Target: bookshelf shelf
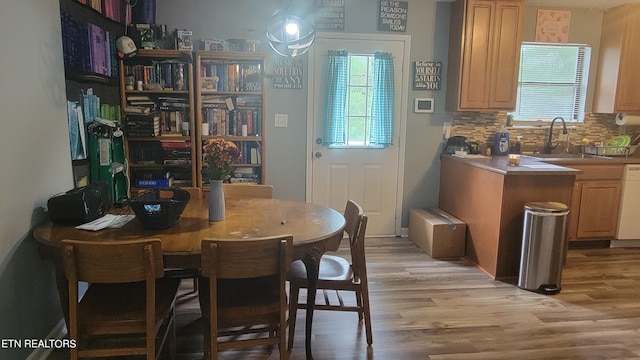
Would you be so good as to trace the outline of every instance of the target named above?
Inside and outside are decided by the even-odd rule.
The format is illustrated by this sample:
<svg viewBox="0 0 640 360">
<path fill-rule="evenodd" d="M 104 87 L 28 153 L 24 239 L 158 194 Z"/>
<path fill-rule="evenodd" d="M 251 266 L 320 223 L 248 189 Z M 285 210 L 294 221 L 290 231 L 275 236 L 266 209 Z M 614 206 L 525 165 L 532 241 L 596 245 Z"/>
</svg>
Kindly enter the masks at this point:
<svg viewBox="0 0 640 360">
<path fill-rule="evenodd" d="M 132 186 L 131 192 L 135 193 L 145 189 L 134 187 L 138 179 L 162 179 L 171 178 L 173 186 L 196 187 L 198 176 L 196 172 L 196 150 L 193 82 L 193 65 L 191 52 L 172 50 L 150 50 L 142 49 L 132 58 L 120 61 L 120 82 L 121 104 L 123 109 L 126 140 L 126 151 Z M 125 79 L 131 77 L 136 87 L 139 81 L 145 89 L 137 90 L 127 87 Z"/>
<path fill-rule="evenodd" d="M 266 98 L 264 79 L 265 55 L 260 53 L 204 51 L 195 51 L 195 78 L 196 126 L 198 147 L 197 164 L 198 186 L 206 187 L 206 181 L 202 175 L 203 162 L 202 143 L 211 138 L 223 138 L 236 144 L 242 153 L 243 162 L 233 165 L 236 169 L 230 182 L 265 183 L 265 122 L 264 118 Z"/>
</svg>

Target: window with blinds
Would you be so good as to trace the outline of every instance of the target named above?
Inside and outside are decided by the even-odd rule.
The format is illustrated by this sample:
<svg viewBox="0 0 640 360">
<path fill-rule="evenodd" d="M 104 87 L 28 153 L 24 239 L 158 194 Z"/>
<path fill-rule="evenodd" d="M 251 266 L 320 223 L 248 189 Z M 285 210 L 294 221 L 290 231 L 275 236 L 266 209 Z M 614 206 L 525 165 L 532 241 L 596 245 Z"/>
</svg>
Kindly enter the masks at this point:
<svg viewBox="0 0 640 360">
<path fill-rule="evenodd" d="M 590 46 L 581 44 L 530 43 L 523 42 L 521 48 L 521 56 L 516 110 L 512 114 L 515 121 L 535 121 L 551 119 L 557 116 L 562 116 L 567 122 L 580 122 L 584 121 L 587 85 L 589 70 L 591 50 Z"/>
</svg>

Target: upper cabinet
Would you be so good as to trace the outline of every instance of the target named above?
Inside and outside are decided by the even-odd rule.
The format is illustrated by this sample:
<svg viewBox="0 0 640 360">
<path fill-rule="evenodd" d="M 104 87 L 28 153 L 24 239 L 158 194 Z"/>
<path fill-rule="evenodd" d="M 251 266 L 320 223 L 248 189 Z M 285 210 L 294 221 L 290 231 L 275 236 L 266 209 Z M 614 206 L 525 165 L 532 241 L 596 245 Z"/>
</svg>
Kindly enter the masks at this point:
<svg viewBox="0 0 640 360">
<path fill-rule="evenodd" d="M 446 110 L 451 111 L 494 111 L 515 109 L 517 90 L 524 7 L 524 0 L 457 0 L 451 7 L 450 38 L 449 47 Z"/>
<path fill-rule="evenodd" d="M 628 4 L 609 9 L 604 15 L 599 53 L 597 78 L 595 88 L 594 103 L 592 111 L 598 113 L 640 113 L 640 92 L 637 87 L 640 82 L 640 67 L 637 62 L 640 57 L 640 4 Z"/>
</svg>

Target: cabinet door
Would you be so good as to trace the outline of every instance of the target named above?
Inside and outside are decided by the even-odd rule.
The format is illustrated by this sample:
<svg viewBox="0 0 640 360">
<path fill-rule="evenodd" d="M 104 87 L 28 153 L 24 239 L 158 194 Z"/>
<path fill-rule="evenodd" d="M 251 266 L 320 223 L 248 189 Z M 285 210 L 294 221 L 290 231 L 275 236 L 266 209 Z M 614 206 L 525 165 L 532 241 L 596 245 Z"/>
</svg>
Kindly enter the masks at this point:
<svg viewBox="0 0 640 360">
<path fill-rule="evenodd" d="M 615 112 L 640 112 L 640 91 L 638 91 L 638 85 L 640 82 L 640 68 L 637 61 L 640 57 L 640 7 L 635 7 L 630 7 L 626 17 L 626 30 L 623 39 L 620 61 L 620 67 L 618 75 L 618 85 Z"/>
<path fill-rule="evenodd" d="M 588 182 L 583 182 L 580 197 L 580 205 L 578 210 L 577 239 L 592 239 L 594 238 L 605 239 L 614 237 L 618 218 L 620 197 L 621 193 L 621 185 L 620 181 L 590 181 Z"/>
<path fill-rule="evenodd" d="M 493 45 L 492 26 L 496 1 L 470 1 L 466 10 L 466 24 L 464 32 L 464 47 L 462 65 L 460 96 L 460 101 L 459 105 L 460 109 L 487 109 L 489 101 L 489 87 L 491 76 L 490 72 L 491 66 L 491 49 Z"/>
<path fill-rule="evenodd" d="M 521 27 L 523 12 L 523 6 L 522 2 L 504 1 L 496 2 L 495 23 L 493 30 L 494 36 L 493 57 L 491 73 L 491 84 L 489 94 L 489 108 L 498 109 L 514 109 L 516 105 L 516 101 L 518 80 L 518 74 L 520 62 Z"/>
</svg>

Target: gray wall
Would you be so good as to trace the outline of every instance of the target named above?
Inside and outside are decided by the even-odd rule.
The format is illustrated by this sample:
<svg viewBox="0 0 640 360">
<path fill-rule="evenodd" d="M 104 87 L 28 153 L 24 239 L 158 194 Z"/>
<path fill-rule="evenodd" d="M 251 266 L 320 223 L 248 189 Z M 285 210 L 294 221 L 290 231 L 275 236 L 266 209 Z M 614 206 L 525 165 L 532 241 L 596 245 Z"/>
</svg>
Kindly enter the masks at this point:
<svg viewBox="0 0 640 360">
<path fill-rule="evenodd" d="M 52 265 L 40 260 L 35 242 L 30 235 L 30 229 L 42 219 L 42 208 L 50 196 L 73 187 L 67 128 L 65 87 L 62 57 L 59 6 L 57 1 L 27 0 L 12 0 L 0 2 L 0 44 L 4 45 L 0 59 L 0 86 L 2 94 L 0 98 L 0 122 L 4 128 L 0 132 L 1 169 L 0 174 L 1 194 L 0 219 L 0 339 L 44 338 L 62 317 L 54 282 Z M 0 349 L 0 359 L 24 359 L 31 349 Z"/>
<path fill-rule="evenodd" d="M 267 99 L 266 151 L 267 183 L 274 185 L 275 197 L 305 201 L 306 146 L 307 90 L 275 90 L 269 84 Z M 441 138 L 442 123 L 450 118 L 444 111 L 444 99 L 445 89 L 438 91 L 409 91 L 406 142 L 406 159 L 404 179 L 403 214 L 402 227 L 408 226 L 408 209 L 412 207 L 428 207 L 437 205 L 439 170 L 438 155 Z M 222 39 L 255 37 L 261 41 L 261 50 L 270 56 L 267 66 L 267 74 L 271 69 L 269 64 L 276 55 L 268 48 L 264 34 L 266 23 L 274 11 L 289 1 L 242 0 L 218 2 L 207 0 L 157 0 L 157 20 L 158 24 L 167 24 L 169 28 L 185 28 L 193 31 L 194 39 L 209 38 Z M 448 34 L 449 4 L 439 4 L 434 0 L 410 0 L 407 32 L 399 34 L 412 36 L 411 62 L 418 60 L 442 61 L 446 68 Z M 345 2 L 345 33 L 377 33 L 378 1 L 366 0 L 350 0 Z M 414 114 L 412 110 L 414 97 L 434 97 L 436 113 L 432 114 Z M 274 128 L 274 117 L 275 113 L 287 113 L 289 117 L 289 128 Z M 298 1 L 308 5 L 314 3 L 310 1 Z M 307 60 L 304 55 L 305 77 Z"/>
</svg>

